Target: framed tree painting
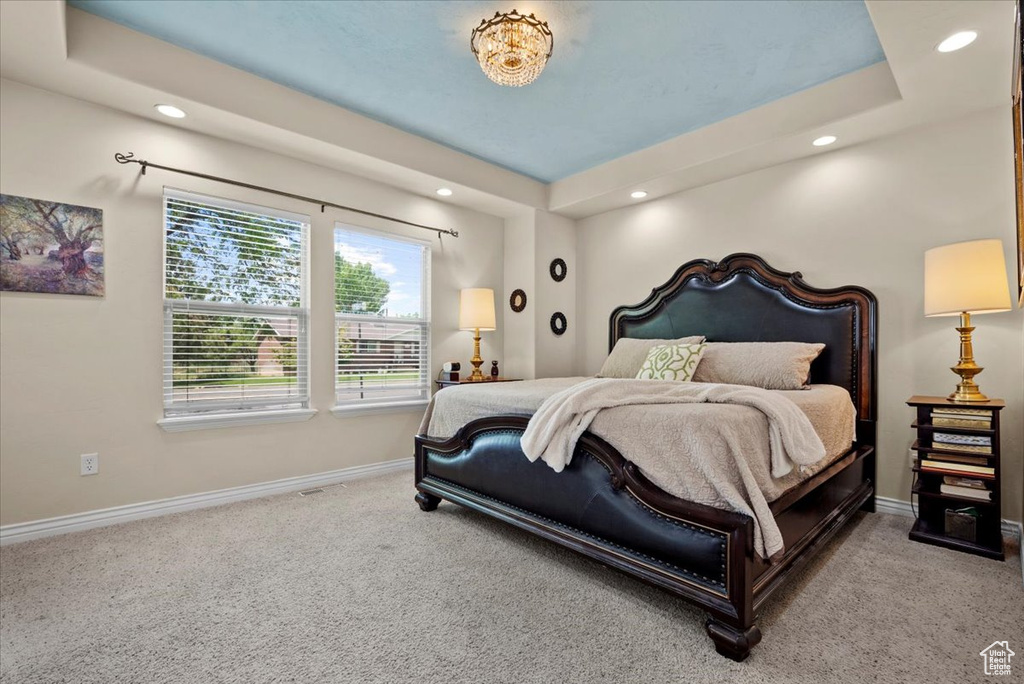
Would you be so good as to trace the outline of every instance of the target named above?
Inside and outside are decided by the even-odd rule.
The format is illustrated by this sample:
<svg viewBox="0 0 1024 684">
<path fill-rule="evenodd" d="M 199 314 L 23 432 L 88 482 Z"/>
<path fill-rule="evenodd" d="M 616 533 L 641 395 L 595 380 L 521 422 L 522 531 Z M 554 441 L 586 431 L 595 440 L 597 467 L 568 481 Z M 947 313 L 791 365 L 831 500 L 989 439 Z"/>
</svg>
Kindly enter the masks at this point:
<svg viewBox="0 0 1024 684">
<path fill-rule="evenodd" d="M 1016 8 L 1016 23 L 1014 43 L 1014 58 L 1012 90 L 1012 107 L 1016 201 L 1017 268 L 1018 280 L 1018 307 L 1024 307 L 1024 122 L 1022 108 L 1022 92 L 1024 92 L 1024 37 L 1021 24 L 1024 11 L 1024 0 L 1018 0 Z"/>
<path fill-rule="evenodd" d="M 42 293 L 104 296 L 104 263 L 102 209 L 46 201 L 32 198 L 0 194 L 0 290 Z"/>
</svg>

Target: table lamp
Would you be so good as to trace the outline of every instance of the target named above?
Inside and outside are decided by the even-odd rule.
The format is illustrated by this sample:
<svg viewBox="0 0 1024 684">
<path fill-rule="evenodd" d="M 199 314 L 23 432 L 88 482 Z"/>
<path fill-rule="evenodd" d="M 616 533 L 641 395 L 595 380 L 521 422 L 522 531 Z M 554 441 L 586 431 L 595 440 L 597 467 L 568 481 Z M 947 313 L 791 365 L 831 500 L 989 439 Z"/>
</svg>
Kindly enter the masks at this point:
<svg viewBox="0 0 1024 684">
<path fill-rule="evenodd" d="M 484 377 L 480 369 L 483 362 L 480 353 L 480 331 L 494 331 L 496 327 L 496 321 L 493 290 L 488 288 L 470 288 L 461 290 L 460 296 L 459 329 L 474 331 L 474 354 L 471 360 L 473 368 L 469 381 L 483 381 Z"/>
<path fill-rule="evenodd" d="M 960 316 L 960 325 L 956 328 L 960 335 L 960 361 L 951 370 L 961 377 L 956 390 L 948 398 L 958 402 L 984 402 L 989 400 L 979 389 L 973 378 L 984 370 L 976 364 L 973 357 L 971 314 L 991 313 L 1011 310 L 1002 241 L 998 239 L 985 239 L 946 245 L 927 250 L 925 254 L 925 278 L 924 307 L 926 316 Z"/>
</svg>

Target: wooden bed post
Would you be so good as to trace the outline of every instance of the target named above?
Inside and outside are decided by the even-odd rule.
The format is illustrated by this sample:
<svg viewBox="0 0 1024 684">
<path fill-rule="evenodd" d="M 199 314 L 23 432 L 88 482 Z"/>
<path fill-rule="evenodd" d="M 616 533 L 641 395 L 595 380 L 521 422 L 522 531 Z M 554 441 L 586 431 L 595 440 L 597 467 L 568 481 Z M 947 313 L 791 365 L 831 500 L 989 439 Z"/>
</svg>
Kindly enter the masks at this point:
<svg viewBox="0 0 1024 684">
<path fill-rule="evenodd" d="M 757 625 L 753 604 L 752 579 L 754 574 L 753 559 L 753 547 L 754 529 L 753 520 L 749 519 L 730 536 L 730 557 L 736 559 L 731 565 L 728 592 L 735 616 L 709 613 L 705 623 L 705 630 L 714 643 L 717 653 L 740 663 L 749 656 L 751 649 L 761 641 L 762 635 Z"/>
</svg>

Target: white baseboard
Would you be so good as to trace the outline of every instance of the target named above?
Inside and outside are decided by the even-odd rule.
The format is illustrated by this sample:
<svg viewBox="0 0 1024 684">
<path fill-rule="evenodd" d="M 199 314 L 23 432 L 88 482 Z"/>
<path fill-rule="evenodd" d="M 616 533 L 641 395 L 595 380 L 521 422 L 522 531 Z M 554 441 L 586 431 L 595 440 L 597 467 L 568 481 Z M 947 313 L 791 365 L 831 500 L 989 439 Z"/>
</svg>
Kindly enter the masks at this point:
<svg viewBox="0 0 1024 684">
<path fill-rule="evenodd" d="M 876 496 L 876 512 L 898 515 L 906 517 L 915 517 L 913 509 L 909 501 L 904 501 L 887 497 Z M 1020 542 L 1022 537 L 1022 526 L 1020 522 L 1005 520 L 1002 521 L 1002 532 L 1004 536 L 1008 536 Z"/>
<path fill-rule="evenodd" d="M 268 482 L 121 506 L 0 527 L 0 545 L 4 545 L 158 516 L 225 504 L 243 500 L 314 488 L 365 477 L 412 468 L 413 458 L 408 458 L 367 465 L 352 467 L 310 475 L 287 478 Z"/>
</svg>

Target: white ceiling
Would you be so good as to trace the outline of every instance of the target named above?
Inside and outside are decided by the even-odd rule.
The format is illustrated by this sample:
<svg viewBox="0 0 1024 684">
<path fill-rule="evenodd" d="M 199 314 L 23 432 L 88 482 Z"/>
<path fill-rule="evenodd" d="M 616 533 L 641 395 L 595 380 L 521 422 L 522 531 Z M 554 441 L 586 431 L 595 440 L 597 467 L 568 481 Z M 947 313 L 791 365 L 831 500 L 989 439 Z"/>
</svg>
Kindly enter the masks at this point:
<svg viewBox="0 0 1024 684">
<path fill-rule="evenodd" d="M 653 198 L 747 172 L 995 106 L 1009 106 L 1014 0 L 967 2 L 866 2 L 887 61 L 609 162 L 547 185 L 83 12 L 67 8 L 62 0 L 5 0 L 0 3 L 0 76 L 168 123 L 151 109 L 156 102 L 173 102 L 190 113 L 175 125 L 296 157 L 429 196 L 442 184 L 456 191 L 448 201 L 500 216 L 513 216 L 525 208 L 541 208 L 572 217 L 584 217 L 633 203 L 628 193 L 642 187 Z M 933 49 L 947 35 L 968 28 L 980 33 L 977 42 L 960 52 L 940 54 Z M 826 133 L 839 136 L 839 142 L 828 148 L 813 148 L 809 141 Z"/>
</svg>

